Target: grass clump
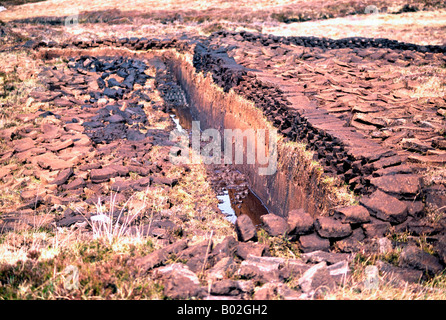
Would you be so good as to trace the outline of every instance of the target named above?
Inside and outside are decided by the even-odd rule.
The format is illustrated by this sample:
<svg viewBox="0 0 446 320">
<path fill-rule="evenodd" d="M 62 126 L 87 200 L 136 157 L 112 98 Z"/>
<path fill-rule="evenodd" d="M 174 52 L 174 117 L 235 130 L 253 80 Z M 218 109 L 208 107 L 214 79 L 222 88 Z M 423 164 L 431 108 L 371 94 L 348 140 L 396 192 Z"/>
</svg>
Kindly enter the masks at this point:
<svg viewBox="0 0 446 320">
<path fill-rule="evenodd" d="M 149 239 L 130 237 L 124 237 L 114 243 L 108 242 L 106 238 L 93 239 L 89 234 L 76 231 L 68 231 L 64 233 L 46 234 L 47 243 L 35 244 L 24 250 L 17 261 L 0 261 L 0 299 L 149 299 L 160 298 L 161 288 L 146 275 L 139 275 L 137 269 L 128 262 L 132 257 L 147 254 L 153 250 L 155 244 Z M 21 235 L 11 233 L 4 238 L 0 247 L 12 245 L 12 239 Z M 27 233 L 23 233 L 21 239 L 25 244 L 32 239 L 33 230 Z M 3 253 L 2 258 L 7 257 Z"/>
</svg>

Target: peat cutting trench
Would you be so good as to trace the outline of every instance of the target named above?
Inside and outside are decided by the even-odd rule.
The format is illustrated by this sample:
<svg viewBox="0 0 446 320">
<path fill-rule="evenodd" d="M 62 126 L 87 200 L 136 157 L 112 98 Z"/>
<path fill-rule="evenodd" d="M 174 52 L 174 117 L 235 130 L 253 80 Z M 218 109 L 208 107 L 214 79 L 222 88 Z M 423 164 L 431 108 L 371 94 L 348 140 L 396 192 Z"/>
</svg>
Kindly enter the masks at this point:
<svg viewBox="0 0 446 320">
<path fill-rule="evenodd" d="M 145 71 L 148 67 L 155 68 L 154 82 L 165 104 L 158 106 L 171 114 L 181 132 L 188 138 L 187 147 L 194 138 L 193 127 L 198 121 L 202 133 L 211 128 L 222 137 L 231 130 L 277 133 L 255 143 L 253 152 L 273 155 L 268 162 L 262 161 L 208 165 L 210 182 L 221 199 L 226 199 L 221 208 L 235 224 L 239 243 L 256 243 L 256 229 L 263 229 L 271 236 L 285 236 L 298 243 L 306 264 L 287 262 L 275 257 L 262 257 L 262 250 L 245 257 L 239 272 L 242 279 L 254 278 L 261 282 L 283 279 L 286 272 L 303 273 L 313 267 L 323 276 L 322 282 L 302 280 L 300 293 L 286 291 L 279 294 L 289 298 L 310 296 L 321 284 L 330 287 L 339 282 L 338 275 L 346 275 L 351 254 L 365 250 L 381 252 L 395 245 L 386 235 L 406 232 L 414 239 L 422 235 L 434 247 L 434 254 L 429 254 L 410 242 L 403 244 L 399 267 L 385 263 L 380 267 L 403 281 L 414 281 L 443 272 L 446 262 L 446 188 L 443 180 L 425 183 L 427 170 L 444 170 L 446 159 L 445 117 L 446 99 L 438 98 L 422 103 L 401 91 L 414 83 L 394 83 L 386 68 L 391 64 L 402 66 L 446 63 L 446 47 L 422 46 L 383 39 L 355 38 L 336 40 L 301 37 L 281 37 L 247 33 L 230 33 L 221 31 L 206 37 L 167 39 L 130 38 L 50 43 L 28 41 L 24 46 L 46 59 L 59 56 L 68 57 L 69 76 L 54 67 L 44 71 L 50 91 L 32 92 L 36 100 L 52 102 L 57 108 L 68 108 L 76 104 L 91 117 L 69 124 L 74 129 L 82 125 L 84 134 L 95 143 L 104 143 L 125 153 L 138 153 L 139 149 L 162 145 L 179 157 L 185 149 L 178 148 L 166 133 L 146 132 L 144 125 L 146 116 L 138 101 L 151 101 L 149 93 L 134 89 L 135 84 L 143 85 L 150 76 Z M 91 164 L 84 165 L 91 173 L 73 181 L 64 190 L 93 182 L 98 183 L 116 177 L 112 190 L 141 190 L 154 183 L 175 185 L 175 179 L 150 174 L 162 171 L 162 166 L 137 158 L 133 168 L 112 164 L 101 168 Z M 247 290 L 239 282 L 213 287 L 214 295 L 243 297 Z M 73 173 L 62 164 L 44 157 L 35 161 L 40 165 L 61 170 L 58 178 L 63 185 Z M 177 287 L 170 297 L 183 298 L 202 295 L 195 282 L 192 287 Z M 78 101 L 63 92 L 66 86 L 90 91 L 90 100 Z M 145 269 L 151 270 L 163 263 L 160 253 L 138 260 Z M 166 246 L 164 253 L 180 252 L 187 246 L 180 241 Z M 16 155 L 37 145 L 28 138 L 15 149 Z M 130 181 L 123 178 L 130 170 L 136 170 L 143 179 Z M 67 138 L 54 151 L 64 150 L 67 144 L 80 146 L 79 141 Z M 125 108 L 118 103 L 103 105 L 101 99 L 121 101 L 127 98 Z M 244 161 L 252 155 L 252 150 L 242 148 Z M 130 143 L 118 146 L 115 140 L 124 138 Z M 328 65 L 335 71 L 327 72 L 318 62 Z M 58 135 L 48 125 L 46 135 Z M 223 245 L 233 249 L 236 245 L 228 240 Z M 176 268 L 162 271 L 173 277 Z M 214 267 L 229 268 L 220 260 Z M 71 82 L 79 76 L 85 77 L 86 81 Z M 115 74 L 121 78 L 121 82 L 108 76 Z M 79 218 L 68 217 L 70 224 Z M 237 145 L 237 136 L 229 144 Z M 205 148 L 207 143 L 199 141 Z"/>
</svg>

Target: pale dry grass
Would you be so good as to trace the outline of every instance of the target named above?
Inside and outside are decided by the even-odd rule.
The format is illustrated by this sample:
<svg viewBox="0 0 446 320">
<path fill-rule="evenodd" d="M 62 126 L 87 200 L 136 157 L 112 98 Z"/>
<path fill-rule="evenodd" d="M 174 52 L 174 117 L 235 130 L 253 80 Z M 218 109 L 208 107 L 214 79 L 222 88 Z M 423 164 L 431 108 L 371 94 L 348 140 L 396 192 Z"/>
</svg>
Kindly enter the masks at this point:
<svg viewBox="0 0 446 320">
<path fill-rule="evenodd" d="M 355 271 L 356 275 L 347 279 L 343 285 L 336 290 L 330 292 L 322 297 L 326 300 L 446 300 L 446 276 L 441 274 L 436 276 L 429 280 L 421 284 L 414 283 L 410 284 L 406 282 L 402 283 L 392 274 L 380 272 L 378 279 L 378 287 L 375 289 L 365 287 L 366 276 L 361 266 Z"/>
<path fill-rule="evenodd" d="M 165 241 L 138 232 L 126 233 L 131 222 L 146 215 L 149 225 L 154 217 L 164 216 L 182 227 L 184 236 L 191 244 L 207 241 L 219 242 L 228 235 L 234 235 L 233 225 L 217 210 L 218 201 L 207 182 L 203 166 L 198 164 L 191 167 L 190 173 L 173 188 L 158 186 L 134 194 L 125 202 L 128 209 L 124 217 L 124 207 L 121 212 L 124 222 L 120 224 L 112 216 L 115 204 L 113 196 L 109 204 L 98 203 L 96 212 L 90 216 L 97 222 L 89 222 L 90 229 L 86 222 L 76 224 L 69 228 L 58 228 L 36 224 L 35 228 L 8 232 L 0 236 L 0 299 L 130 299 L 139 298 L 158 299 L 163 298 L 160 288 L 156 282 L 147 275 L 139 275 L 134 266 L 125 264 L 133 257 L 145 255 L 165 245 Z M 66 277 L 69 270 L 77 270 L 79 277 L 79 281 L 74 289 L 67 287 Z M 112 290 L 108 289 L 109 283 L 113 283 Z M 170 176 L 179 172 L 169 172 Z"/>
<path fill-rule="evenodd" d="M 200 11 L 211 9 L 219 9 L 244 8 L 255 11 L 256 10 L 272 8 L 284 5 L 300 5 L 306 0 L 296 0 L 292 1 L 280 0 L 269 1 L 265 0 L 254 1 L 250 0 L 232 1 L 228 1 L 212 0 L 208 1 L 170 0 L 165 1 L 149 0 L 126 0 L 122 1 L 112 0 L 50 0 L 42 2 L 26 4 L 21 6 L 12 8 L 0 14 L 0 19 L 7 21 L 14 19 L 28 18 L 40 16 L 63 16 L 75 14 L 84 11 L 90 11 L 118 9 L 122 11 L 131 11 L 136 10 L 144 12 L 157 11 L 164 10 L 168 11 L 183 10 L 187 9 Z"/>
<path fill-rule="evenodd" d="M 304 22 L 287 24 L 277 24 L 274 26 L 264 26 L 261 32 L 282 36 L 313 36 L 327 38 L 338 39 L 350 37 L 385 38 L 423 45 L 444 45 L 446 42 L 446 10 L 437 10 L 437 11 L 405 13 L 397 15 L 389 14 L 381 14 L 359 15 L 325 20 Z"/>
<path fill-rule="evenodd" d="M 71 0 L 67 1 L 51 0 L 14 7 L 0 13 L 0 20 L 6 21 L 42 17 L 50 17 L 61 18 L 72 15 L 79 15 L 80 25 L 73 27 L 38 25 L 21 26 L 12 30 L 34 39 L 36 34 L 42 39 L 61 41 L 68 37 L 93 38 L 101 38 L 113 35 L 119 37 L 146 37 L 152 35 L 156 37 L 168 35 L 174 36 L 182 33 L 208 35 L 212 32 L 222 29 L 237 31 L 259 32 L 284 36 L 316 36 L 336 39 L 350 37 L 386 38 L 424 45 L 431 44 L 442 45 L 446 43 L 446 10 L 409 12 L 400 14 L 361 14 L 329 19 L 289 23 L 280 22 L 272 15 L 290 12 L 329 12 L 338 8 L 357 10 L 365 4 L 360 1 L 331 1 L 325 2 L 321 0 L 273 1 L 262 0 L 258 1 L 247 0 L 243 1 L 187 1 L 183 0 L 165 1 L 146 1 L 142 0 L 132 1 L 102 0 Z M 181 14 L 188 11 L 186 21 L 177 20 L 166 23 L 158 21 L 177 12 Z M 387 2 L 388 12 L 396 12 L 406 1 Z M 119 24 L 107 24 L 111 17 L 120 21 Z M 85 23 L 92 19 L 96 23 Z M 228 12 L 236 12 L 232 17 Z"/>
<path fill-rule="evenodd" d="M 353 285 L 342 286 L 340 289 L 325 296 L 324 299 L 329 300 L 446 300 L 446 294 L 444 286 L 440 288 L 435 287 L 431 288 L 426 286 L 422 287 L 418 285 L 407 285 L 402 288 L 387 284 L 383 284 L 379 289 L 373 290 L 362 290 L 358 287 L 363 285 Z"/>
<path fill-rule="evenodd" d="M 41 62 L 34 59 L 30 53 L 25 51 L 16 51 L 14 52 L 1 52 L 0 55 L 1 64 L 0 65 L 0 104 L 2 107 L 0 111 L 0 129 L 11 127 L 17 124 L 15 117 L 18 114 L 23 113 L 36 112 L 41 105 L 34 103 L 33 99 L 28 97 L 30 92 L 37 89 L 42 86 L 37 76 Z"/>
<path fill-rule="evenodd" d="M 409 88 L 409 97 L 414 98 L 445 97 L 446 87 L 446 64 L 441 66 L 435 65 L 413 66 L 404 68 L 393 66 L 392 70 L 400 73 L 402 75 L 394 82 L 399 82 L 403 81 L 406 82 L 411 80 L 419 82 L 417 86 Z"/>
<path fill-rule="evenodd" d="M 123 235 L 111 245 L 106 238 L 98 238 L 84 228 L 60 228 L 55 231 L 41 231 L 34 229 L 23 232 L 10 232 L 0 237 L 0 299 L 105 299 L 109 298 L 122 299 L 134 299 L 134 294 L 139 295 L 142 288 L 148 288 L 143 293 L 146 298 L 158 298 L 155 282 L 145 276 L 132 279 L 134 270 L 129 267 L 127 273 L 121 269 L 126 266 L 120 264 L 121 259 L 137 252 L 141 254 L 150 252 L 152 245 L 147 237 Z M 117 292 L 111 293 L 104 288 L 110 278 L 116 279 Z M 67 282 L 71 272 L 75 272 L 78 277 L 71 288 Z M 120 270 L 114 273 L 113 269 Z"/>
</svg>

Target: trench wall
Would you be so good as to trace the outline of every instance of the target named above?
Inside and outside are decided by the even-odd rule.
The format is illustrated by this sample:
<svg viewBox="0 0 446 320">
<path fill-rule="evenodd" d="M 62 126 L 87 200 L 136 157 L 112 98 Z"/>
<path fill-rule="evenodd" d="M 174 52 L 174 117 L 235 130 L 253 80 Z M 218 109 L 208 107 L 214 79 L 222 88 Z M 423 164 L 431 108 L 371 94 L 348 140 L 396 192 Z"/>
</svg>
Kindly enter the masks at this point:
<svg viewBox="0 0 446 320">
<path fill-rule="evenodd" d="M 322 169 L 313 159 L 313 154 L 307 151 L 302 144 L 285 141 L 280 133 L 277 137 L 277 170 L 272 174 L 263 175 L 258 171 L 267 166 L 257 162 L 253 164 L 246 164 L 248 148 L 244 148 L 244 163 L 236 165 L 237 169 L 247 175 L 252 189 L 273 213 L 284 216 L 292 209 L 303 208 L 313 216 L 319 215 L 335 205 L 339 205 L 342 200 L 338 196 L 338 190 L 325 180 L 322 173 Z M 253 102 L 246 99 L 237 94 L 232 90 L 225 92 L 223 88 L 216 85 L 211 77 L 197 71 L 191 62 L 193 57 L 188 53 L 183 54 L 173 51 L 168 55 L 169 66 L 185 92 L 194 118 L 199 121 L 201 129 L 212 128 L 218 129 L 223 138 L 225 129 L 239 129 L 243 131 L 250 129 L 256 130 L 261 129 L 267 133 L 271 130 L 275 130 L 273 126 L 264 115 L 262 110 L 258 109 Z M 264 145 L 260 150 L 270 150 L 267 138 Z M 260 152 L 258 147 L 255 152 Z"/>
</svg>

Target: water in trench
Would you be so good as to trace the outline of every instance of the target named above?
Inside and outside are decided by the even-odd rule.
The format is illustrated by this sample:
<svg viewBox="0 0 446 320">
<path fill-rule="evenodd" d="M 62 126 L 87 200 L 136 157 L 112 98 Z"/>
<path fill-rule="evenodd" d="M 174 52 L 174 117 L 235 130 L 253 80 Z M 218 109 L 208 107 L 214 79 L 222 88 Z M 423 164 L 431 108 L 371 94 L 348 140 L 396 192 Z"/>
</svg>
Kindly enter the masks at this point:
<svg viewBox="0 0 446 320">
<path fill-rule="evenodd" d="M 249 216 L 253 222 L 256 227 L 259 227 L 261 224 L 260 216 L 268 213 L 267 209 L 258 197 L 254 194 L 250 188 L 247 189 L 247 194 L 242 197 L 241 201 L 237 205 L 237 198 L 236 200 L 237 193 L 236 189 L 227 189 L 229 200 L 231 204 L 231 209 L 233 205 L 233 210 L 236 216 L 240 216 L 241 214 L 245 214 Z M 224 211 L 221 212 L 225 213 Z"/>
<path fill-rule="evenodd" d="M 248 215 L 257 228 L 261 225 L 260 215 L 268 214 L 268 210 L 263 203 L 255 194 L 251 189 L 248 184 L 242 173 L 231 166 L 227 165 L 208 165 L 207 168 L 210 179 L 210 183 L 216 192 L 219 203 L 218 207 L 220 210 L 230 222 L 235 223 L 238 216 L 244 214 Z M 177 130 L 181 132 L 190 132 L 192 120 L 192 116 L 188 107 L 182 107 L 180 108 L 173 108 L 173 112 L 170 116 L 175 124 Z"/>
</svg>

